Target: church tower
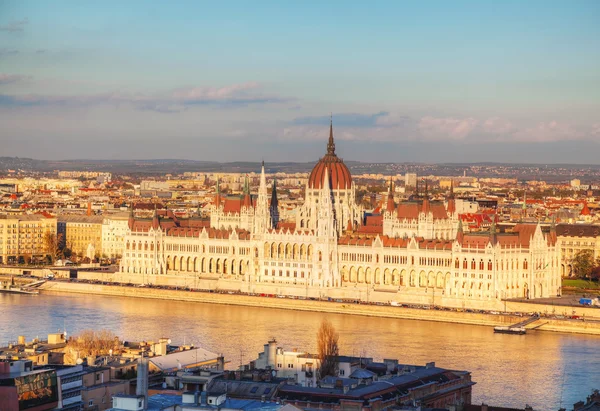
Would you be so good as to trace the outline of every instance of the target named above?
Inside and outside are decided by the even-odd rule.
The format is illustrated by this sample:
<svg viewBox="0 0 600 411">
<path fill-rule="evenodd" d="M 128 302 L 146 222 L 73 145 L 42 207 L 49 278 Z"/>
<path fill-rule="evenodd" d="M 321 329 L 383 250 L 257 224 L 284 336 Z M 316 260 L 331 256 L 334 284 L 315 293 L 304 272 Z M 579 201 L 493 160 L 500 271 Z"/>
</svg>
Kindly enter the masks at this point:
<svg viewBox="0 0 600 411">
<path fill-rule="evenodd" d="M 265 170 L 264 161 L 262 164 L 259 187 L 258 191 L 258 195 L 254 220 L 254 234 L 263 234 L 267 229 L 271 228 L 271 224 L 269 212 L 268 198 L 268 194 L 266 182 Z"/>
</svg>

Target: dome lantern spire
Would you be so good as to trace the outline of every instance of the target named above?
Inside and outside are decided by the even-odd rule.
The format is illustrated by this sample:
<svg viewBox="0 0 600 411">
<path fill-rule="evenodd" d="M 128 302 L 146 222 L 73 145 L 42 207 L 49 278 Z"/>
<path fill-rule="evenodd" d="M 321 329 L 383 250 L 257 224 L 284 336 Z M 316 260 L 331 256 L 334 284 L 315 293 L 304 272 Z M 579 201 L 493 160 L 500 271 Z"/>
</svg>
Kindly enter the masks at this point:
<svg viewBox="0 0 600 411">
<path fill-rule="evenodd" d="M 335 156 L 335 145 L 333 136 L 332 117 L 332 113 L 330 116 L 330 131 L 328 143 L 327 148 L 327 155 Z"/>
</svg>

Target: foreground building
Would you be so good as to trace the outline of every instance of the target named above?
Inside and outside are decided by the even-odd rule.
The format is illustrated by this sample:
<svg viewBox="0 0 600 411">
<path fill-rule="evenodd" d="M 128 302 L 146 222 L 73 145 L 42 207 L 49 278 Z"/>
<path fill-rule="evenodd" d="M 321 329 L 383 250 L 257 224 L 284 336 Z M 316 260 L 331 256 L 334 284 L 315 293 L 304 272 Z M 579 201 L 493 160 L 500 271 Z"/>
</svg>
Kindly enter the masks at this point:
<svg viewBox="0 0 600 411">
<path fill-rule="evenodd" d="M 453 306 L 491 307 L 504 298 L 540 298 L 560 294 L 560 270 L 555 228 L 545 234 L 537 224 L 519 224 L 510 232 L 498 232 L 494 223 L 488 232 L 464 233 L 457 213 L 453 195 L 446 203 L 430 201 L 426 192 L 410 201 L 395 204 L 391 188 L 381 216 L 369 217 L 379 221 L 378 226 L 369 226 L 369 219 L 362 220 L 363 210 L 358 206 L 351 174 L 341 159 L 336 156 L 331 127 L 327 153 L 315 166 L 306 186 L 305 203 L 300 207 L 295 223 L 279 222 L 273 204 L 277 198 L 275 186 L 269 198 L 263 164 L 258 194 L 252 196 L 247 183 L 242 197 L 222 197 L 217 187 L 209 226 L 193 219 L 180 220 L 155 212 L 151 219 L 137 219 L 130 215 L 119 275 L 115 276 L 116 281 L 178 285 L 194 288 L 296 296 L 302 298 L 330 298 L 387 302 L 394 301 Z"/>
<path fill-rule="evenodd" d="M 56 373 L 54 370 L 32 370 L 32 366 L 31 362 L 2 359 L 0 362 L 0 410 L 30 410 L 37 411 L 52 410 L 58 406 L 59 392 Z"/>
<path fill-rule="evenodd" d="M 258 358 L 250 363 L 242 374 L 251 374 L 252 381 L 261 380 L 255 377 L 260 370 L 271 370 L 280 378 L 284 378 L 286 383 L 277 387 L 276 397 L 280 402 L 292 404 L 302 409 L 330 409 L 335 410 L 358 409 L 389 409 L 401 404 L 405 405 L 418 403 L 426 407 L 444 408 L 450 405 L 471 403 L 473 382 L 469 372 L 448 370 L 436 367 L 434 362 L 421 366 L 399 364 L 398 360 L 388 359 L 378 362 L 370 358 L 339 355 L 335 357 L 336 376 L 318 376 L 321 363 L 317 355 L 296 351 L 284 351 L 273 339 L 263 346 L 265 351 L 259 353 Z M 217 379 L 208 388 L 209 393 L 213 386 L 221 387 Z M 231 385 L 235 385 L 240 378 L 236 373 L 235 380 Z"/>
</svg>

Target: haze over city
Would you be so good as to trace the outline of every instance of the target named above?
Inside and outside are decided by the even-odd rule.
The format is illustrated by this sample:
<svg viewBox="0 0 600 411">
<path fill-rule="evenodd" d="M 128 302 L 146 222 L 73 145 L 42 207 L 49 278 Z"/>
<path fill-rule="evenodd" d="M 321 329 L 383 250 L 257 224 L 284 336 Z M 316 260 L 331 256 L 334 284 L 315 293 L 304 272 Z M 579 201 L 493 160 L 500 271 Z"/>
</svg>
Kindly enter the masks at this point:
<svg viewBox="0 0 600 411">
<path fill-rule="evenodd" d="M 562 2 L 350 2 L 278 3 L 262 1 L 247 3 L 172 2 L 155 4 L 146 2 L 52 3 L 4 0 L 0 6 L 0 141 L 3 155 L 49 159 L 132 159 L 173 158 L 227 161 L 314 161 L 324 152 L 331 112 L 340 157 L 360 161 L 594 163 L 599 153 L 600 71 L 600 5 L 597 1 Z"/>
</svg>

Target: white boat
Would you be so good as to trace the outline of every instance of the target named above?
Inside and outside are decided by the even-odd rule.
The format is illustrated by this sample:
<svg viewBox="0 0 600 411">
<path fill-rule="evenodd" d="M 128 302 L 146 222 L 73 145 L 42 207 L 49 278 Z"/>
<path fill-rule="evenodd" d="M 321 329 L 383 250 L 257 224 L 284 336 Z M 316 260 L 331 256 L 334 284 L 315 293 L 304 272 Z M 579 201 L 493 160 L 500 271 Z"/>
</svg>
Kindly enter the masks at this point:
<svg viewBox="0 0 600 411">
<path fill-rule="evenodd" d="M 526 328 L 522 327 L 499 326 L 498 326 L 494 327 L 494 332 L 497 333 L 514 334 L 521 335 L 526 334 Z"/>
</svg>

